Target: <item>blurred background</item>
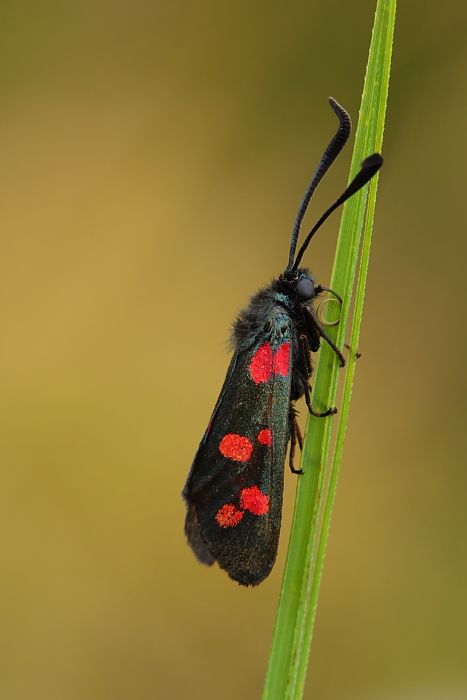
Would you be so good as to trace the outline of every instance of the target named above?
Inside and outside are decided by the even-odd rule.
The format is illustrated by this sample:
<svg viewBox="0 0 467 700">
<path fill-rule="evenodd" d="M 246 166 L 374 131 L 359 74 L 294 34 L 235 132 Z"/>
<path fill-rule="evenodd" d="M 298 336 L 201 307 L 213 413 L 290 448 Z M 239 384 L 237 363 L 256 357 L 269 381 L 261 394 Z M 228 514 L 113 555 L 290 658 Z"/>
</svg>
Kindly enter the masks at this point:
<svg viewBox="0 0 467 700">
<path fill-rule="evenodd" d="M 283 531 L 278 562 L 270 578 L 257 589 L 243 589 L 216 568 L 198 566 L 184 540 L 181 489 L 220 388 L 228 362 L 225 342 L 235 313 L 255 290 L 285 268 L 294 215 L 310 177 L 337 124 L 326 98 L 332 94 L 357 118 L 375 5 L 374 0 L 317 2 L 114 1 L 6 2 L 0 8 L 1 343 L 1 498 L 0 697 L 5 700 L 252 699 L 260 698 L 288 536 L 296 479 L 287 472 Z M 457 0 L 422 4 L 400 2 L 373 250 L 353 404 L 327 558 L 305 697 L 323 700 L 456 700 L 467 697 L 467 501 L 466 438 L 465 213 L 467 6 Z M 335 216 L 319 233 L 304 259 L 324 285 L 329 281 L 339 217 Z M 349 146 L 317 191 L 308 221 L 311 225 L 346 184 L 351 151 Z"/>
</svg>

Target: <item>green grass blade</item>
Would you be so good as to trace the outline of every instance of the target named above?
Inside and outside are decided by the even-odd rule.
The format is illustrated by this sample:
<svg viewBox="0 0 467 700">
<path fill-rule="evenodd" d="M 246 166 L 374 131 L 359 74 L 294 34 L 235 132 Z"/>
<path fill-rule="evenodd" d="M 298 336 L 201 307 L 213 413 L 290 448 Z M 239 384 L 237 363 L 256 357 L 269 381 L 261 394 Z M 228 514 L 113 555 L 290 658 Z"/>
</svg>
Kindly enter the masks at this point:
<svg viewBox="0 0 467 700">
<path fill-rule="evenodd" d="M 263 700 L 299 700 L 303 693 L 322 570 L 348 415 L 355 367 L 355 349 L 358 343 L 369 257 L 378 175 L 370 184 L 346 203 L 342 218 L 331 285 L 344 299 L 339 326 L 330 333 L 341 348 L 345 338 L 364 222 L 365 226 L 351 333 L 351 349 L 345 375 L 342 403 L 337 418 L 319 419 L 310 415 L 301 466 L 305 473 L 299 480 L 292 529 L 263 696 Z M 385 118 L 395 18 L 396 0 L 378 0 L 351 167 L 350 177 L 354 176 L 362 159 L 373 152 L 381 150 Z M 314 379 L 313 402 L 318 411 L 335 403 L 339 371 L 333 351 L 323 343 Z M 337 430 L 328 488 L 323 502 L 326 483 L 326 468 L 329 454 L 332 428 Z M 316 559 L 314 553 L 318 541 Z"/>
</svg>

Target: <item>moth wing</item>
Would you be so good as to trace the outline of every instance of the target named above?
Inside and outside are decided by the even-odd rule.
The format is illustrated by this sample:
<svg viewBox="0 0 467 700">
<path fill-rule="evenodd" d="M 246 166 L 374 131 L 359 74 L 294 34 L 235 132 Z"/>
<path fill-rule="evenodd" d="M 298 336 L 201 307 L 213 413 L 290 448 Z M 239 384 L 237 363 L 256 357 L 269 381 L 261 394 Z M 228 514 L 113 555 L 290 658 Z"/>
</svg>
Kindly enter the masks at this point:
<svg viewBox="0 0 467 700">
<path fill-rule="evenodd" d="M 210 423 L 197 452 L 183 493 L 188 509 L 185 529 L 190 545 L 200 561 L 210 565 L 215 560 L 235 580 L 244 585 L 256 585 L 269 575 L 276 558 L 281 519 L 285 453 L 289 436 L 289 408 L 291 388 L 291 352 L 293 327 L 289 317 L 282 313 L 271 326 L 271 330 L 246 349 L 235 352 Z"/>
</svg>

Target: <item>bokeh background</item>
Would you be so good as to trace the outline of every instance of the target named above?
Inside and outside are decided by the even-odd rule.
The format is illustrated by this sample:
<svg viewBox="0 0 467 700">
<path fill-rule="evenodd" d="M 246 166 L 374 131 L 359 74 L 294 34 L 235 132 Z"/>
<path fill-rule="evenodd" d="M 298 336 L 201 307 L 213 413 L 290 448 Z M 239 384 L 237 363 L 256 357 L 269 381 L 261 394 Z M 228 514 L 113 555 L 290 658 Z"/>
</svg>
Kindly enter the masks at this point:
<svg viewBox="0 0 467 700">
<path fill-rule="evenodd" d="M 257 288 L 284 269 L 290 231 L 303 191 L 337 123 L 325 99 L 332 94 L 357 118 L 375 1 L 215 2 L 211 0 L 5 2 L 0 9 L 1 343 L 1 491 L 0 697 L 4 700 L 253 699 L 260 697 L 285 553 L 296 479 L 287 473 L 284 526 L 278 563 L 269 579 L 257 589 L 243 589 L 218 570 L 198 566 L 184 542 L 181 492 L 192 458 L 215 401 L 228 363 L 225 341 L 235 312 Z M 353 405 L 326 564 L 305 697 L 323 700 L 454 700 L 467 697 L 467 538 L 465 269 L 467 265 L 465 223 L 467 5 L 456 0 L 418 3 L 400 1 L 373 250 Z M 336 215 L 317 236 L 305 259 L 323 284 L 328 283 L 338 223 Z M 316 193 L 310 225 L 346 184 L 350 146 Z"/>
</svg>

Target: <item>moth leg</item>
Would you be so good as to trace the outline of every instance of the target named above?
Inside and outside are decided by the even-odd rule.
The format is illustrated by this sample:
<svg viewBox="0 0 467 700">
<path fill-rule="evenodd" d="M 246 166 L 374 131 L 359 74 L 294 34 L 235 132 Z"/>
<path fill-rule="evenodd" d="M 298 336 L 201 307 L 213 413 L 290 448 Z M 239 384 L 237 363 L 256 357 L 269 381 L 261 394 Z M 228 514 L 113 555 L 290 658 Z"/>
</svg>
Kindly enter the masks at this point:
<svg viewBox="0 0 467 700">
<path fill-rule="evenodd" d="M 296 414 L 294 417 L 294 421 L 296 433 L 297 438 L 301 452 L 303 449 L 303 444 L 304 440 L 301 431 L 297 418 Z"/>
<path fill-rule="evenodd" d="M 291 402 L 290 404 L 289 411 L 290 446 L 289 457 L 289 466 L 292 473 L 297 474 L 303 474 L 303 470 L 294 468 L 294 459 L 297 441 L 301 451 L 303 446 L 303 439 L 297 419 L 296 412 Z"/>
<path fill-rule="evenodd" d="M 306 369 L 306 376 L 310 377 L 312 370 L 310 355 L 310 349 L 308 339 L 304 334 L 299 337 L 299 344 L 300 360 L 302 369 Z"/>
<path fill-rule="evenodd" d="M 299 336 L 299 353 L 301 368 L 304 374 L 306 373 L 308 377 L 311 375 L 311 364 L 308 341 L 305 335 Z M 313 409 L 311 402 L 310 387 L 307 381 L 305 384 L 305 398 L 309 412 L 316 417 L 325 417 L 337 413 L 337 409 L 334 407 L 329 408 L 326 412 L 318 412 Z"/>
<path fill-rule="evenodd" d="M 361 353 L 357 351 L 355 354 L 355 358 L 358 359 L 361 357 Z M 349 350 L 352 349 L 349 347 L 351 346 L 346 343 L 344 343 L 344 347 Z"/>
<path fill-rule="evenodd" d="M 310 387 L 307 382 L 305 385 L 305 400 L 309 411 L 313 416 L 318 417 L 326 417 L 330 415 L 333 415 L 337 413 L 337 408 L 333 407 L 329 408 L 326 412 L 318 412 L 314 410 L 312 406 L 311 401 Z"/>
<path fill-rule="evenodd" d="M 334 351 L 339 358 L 341 367 L 345 366 L 346 362 L 345 358 L 342 353 L 332 339 L 326 332 L 323 327 L 319 322 L 309 307 L 305 306 L 304 308 L 306 317 L 314 329 L 330 346 Z"/>
</svg>

